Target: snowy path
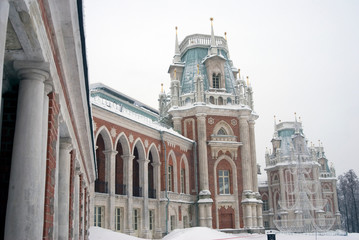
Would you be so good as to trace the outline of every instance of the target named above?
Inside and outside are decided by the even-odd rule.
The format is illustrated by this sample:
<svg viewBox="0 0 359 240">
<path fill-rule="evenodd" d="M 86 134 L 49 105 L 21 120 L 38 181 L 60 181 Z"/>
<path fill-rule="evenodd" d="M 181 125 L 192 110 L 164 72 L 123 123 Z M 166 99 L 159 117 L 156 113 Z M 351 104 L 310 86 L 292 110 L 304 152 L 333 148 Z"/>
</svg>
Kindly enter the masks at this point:
<svg viewBox="0 0 359 240">
<path fill-rule="evenodd" d="M 229 234 L 217 231 L 212 229 L 201 227 L 195 227 L 193 228 L 181 229 L 173 230 L 170 234 L 163 238 L 163 240 L 239 240 L 244 239 L 267 240 L 267 236 L 264 234 Z M 316 235 L 298 234 L 276 234 L 276 240 L 342 240 L 359 240 L 359 233 L 354 233 L 347 236 L 339 236 L 323 235 L 314 236 Z M 90 227 L 90 240 L 144 240 L 143 238 L 139 238 L 97 227 Z"/>
</svg>

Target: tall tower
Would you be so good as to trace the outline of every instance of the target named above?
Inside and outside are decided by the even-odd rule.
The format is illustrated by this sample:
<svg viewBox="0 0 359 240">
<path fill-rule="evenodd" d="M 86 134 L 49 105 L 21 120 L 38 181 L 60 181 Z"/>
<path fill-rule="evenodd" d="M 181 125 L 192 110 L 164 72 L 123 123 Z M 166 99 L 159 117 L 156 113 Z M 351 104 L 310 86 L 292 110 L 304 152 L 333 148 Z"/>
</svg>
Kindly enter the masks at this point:
<svg viewBox="0 0 359 240">
<path fill-rule="evenodd" d="M 297 121 L 295 116 L 295 121 L 287 122 L 274 123 L 274 135 L 271 141 L 273 146 L 273 152 L 266 152 L 266 169 L 268 180 L 268 186 L 261 186 L 261 192 L 264 205 L 264 212 L 263 216 L 266 227 L 271 228 L 275 227 L 282 231 L 307 232 L 322 231 L 326 231 L 332 228 L 336 228 L 340 221 L 340 216 L 336 193 L 336 181 L 334 169 L 330 169 L 321 144 L 316 148 L 312 143 L 308 147 L 307 140 L 303 132 L 302 123 Z"/>
<path fill-rule="evenodd" d="M 194 177 L 198 179 L 198 203 L 199 225 L 214 228 L 231 228 L 258 229 L 263 228 L 262 219 L 262 202 L 258 192 L 254 124 L 258 117 L 253 108 L 253 92 L 248 80 L 246 81 L 239 75 L 239 69 L 232 66 L 226 38 L 214 35 L 213 18 L 211 18 L 211 35 L 197 34 L 189 35 L 179 44 L 176 26 L 175 54 L 172 63 L 169 68 L 171 92 L 167 97 L 170 101 L 162 106 L 161 117 L 170 120 L 175 130 L 184 136 L 195 141 L 198 174 Z"/>
</svg>

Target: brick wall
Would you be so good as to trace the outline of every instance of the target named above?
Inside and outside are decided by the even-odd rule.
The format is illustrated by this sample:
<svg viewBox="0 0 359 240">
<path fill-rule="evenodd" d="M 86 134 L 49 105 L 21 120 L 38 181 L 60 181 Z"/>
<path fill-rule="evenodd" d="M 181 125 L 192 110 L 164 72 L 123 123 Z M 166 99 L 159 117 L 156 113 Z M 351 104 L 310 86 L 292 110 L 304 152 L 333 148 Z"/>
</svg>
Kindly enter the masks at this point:
<svg viewBox="0 0 359 240">
<path fill-rule="evenodd" d="M 56 160 L 57 153 L 56 151 L 57 147 L 58 135 L 58 121 L 59 111 L 58 96 L 53 92 L 48 95 L 49 99 L 48 127 L 47 149 L 46 158 L 46 172 L 45 195 L 44 217 L 43 234 L 43 239 L 53 239 L 54 204 L 55 184 Z"/>
</svg>

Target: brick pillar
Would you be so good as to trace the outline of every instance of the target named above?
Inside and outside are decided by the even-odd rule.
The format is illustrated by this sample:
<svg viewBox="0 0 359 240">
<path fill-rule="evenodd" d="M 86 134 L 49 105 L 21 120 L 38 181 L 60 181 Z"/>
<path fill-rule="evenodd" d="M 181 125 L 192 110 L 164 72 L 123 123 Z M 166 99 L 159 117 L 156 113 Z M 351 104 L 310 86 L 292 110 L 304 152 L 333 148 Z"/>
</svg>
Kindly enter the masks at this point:
<svg viewBox="0 0 359 240">
<path fill-rule="evenodd" d="M 9 187 L 6 217 L 5 230 L 5 239 L 41 239 L 43 231 L 43 226 L 44 208 L 43 203 L 44 195 L 40 195 L 45 187 L 45 182 L 41 182 L 41 168 L 42 164 L 41 160 L 43 155 L 42 148 L 42 126 L 44 94 L 44 82 L 49 76 L 47 70 L 49 64 L 42 62 L 36 62 L 14 61 L 14 67 L 18 72 L 18 76 L 20 80 L 17 110 L 17 115 L 14 138 Z"/>
<path fill-rule="evenodd" d="M 75 150 L 72 150 L 71 153 L 70 170 L 69 193 L 69 200 L 68 198 L 69 204 L 69 215 L 68 222 L 69 220 L 68 237 L 69 239 L 73 239 L 74 219 L 74 186 L 75 168 L 75 164 L 76 154 Z"/>
<path fill-rule="evenodd" d="M 54 239 L 53 233 L 54 227 L 54 211 L 55 205 L 54 201 L 55 197 L 56 173 L 57 141 L 58 143 L 58 133 L 59 125 L 58 127 L 59 117 L 59 105 L 57 102 L 57 95 L 53 92 L 49 94 L 49 98 L 48 102 L 49 104 L 48 119 L 47 149 L 46 156 L 46 176 L 45 193 L 44 216 L 43 239 Z"/>
<path fill-rule="evenodd" d="M 83 237 L 83 225 L 84 221 L 83 220 L 84 216 L 83 211 L 84 213 L 84 201 L 83 178 L 83 174 L 80 174 L 79 177 L 79 212 L 79 239 L 82 239 Z"/>
</svg>

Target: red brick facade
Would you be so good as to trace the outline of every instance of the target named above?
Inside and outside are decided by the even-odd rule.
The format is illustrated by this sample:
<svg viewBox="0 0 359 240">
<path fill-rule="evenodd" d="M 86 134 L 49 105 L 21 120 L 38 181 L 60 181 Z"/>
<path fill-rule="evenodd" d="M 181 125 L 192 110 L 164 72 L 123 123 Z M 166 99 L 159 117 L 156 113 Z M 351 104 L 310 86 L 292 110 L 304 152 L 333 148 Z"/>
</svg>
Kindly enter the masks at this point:
<svg viewBox="0 0 359 240">
<path fill-rule="evenodd" d="M 55 181 L 56 164 L 58 133 L 58 126 L 59 106 L 56 94 L 53 92 L 48 95 L 49 99 L 48 125 L 47 149 L 46 160 L 46 173 L 45 196 L 44 217 L 43 234 L 43 239 L 53 239 L 54 207 Z"/>
</svg>

